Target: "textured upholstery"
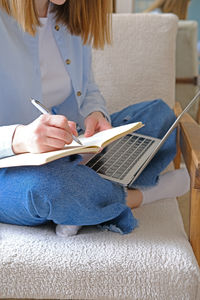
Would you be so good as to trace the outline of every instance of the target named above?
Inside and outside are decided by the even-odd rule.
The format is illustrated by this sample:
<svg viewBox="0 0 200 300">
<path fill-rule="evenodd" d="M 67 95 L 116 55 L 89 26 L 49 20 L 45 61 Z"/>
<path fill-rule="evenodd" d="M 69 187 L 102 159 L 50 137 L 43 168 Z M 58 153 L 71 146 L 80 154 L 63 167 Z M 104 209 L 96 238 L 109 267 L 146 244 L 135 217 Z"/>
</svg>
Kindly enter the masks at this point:
<svg viewBox="0 0 200 300">
<path fill-rule="evenodd" d="M 175 43 L 176 35 L 176 26 L 177 18 L 173 15 L 133 14 L 115 14 L 113 21 L 113 45 L 108 47 L 103 51 L 94 51 L 93 61 L 95 73 L 95 77 L 100 89 L 108 104 L 109 111 L 120 109 L 132 103 L 159 98 L 161 98 L 172 107 L 174 103 L 175 87 L 174 83 L 175 77 L 175 58 L 174 54 L 176 45 Z"/>
<path fill-rule="evenodd" d="M 152 204 L 146 205 L 134 210 L 134 214 L 139 221 L 139 227 L 130 234 L 124 236 L 110 232 L 100 232 L 96 227 L 84 227 L 78 235 L 67 239 L 63 239 L 55 236 L 55 226 L 24 227 L 0 224 L 0 297 L 5 298 L 74 299 L 113 299 L 172 300 L 176 299 L 187 300 L 199 300 L 199 270 L 191 247 L 187 239 L 177 204 L 175 199 L 165 199 Z M 160 97 L 172 105 L 174 100 L 175 78 L 175 46 L 177 23 L 176 17 L 169 15 L 116 15 L 113 19 L 114 34 L 112 48 L 106 47 L 105 52 L 94 51 L 94 73 L 104 96 L 108 101 L 110 111 L 116 110 L 131 103 L 151 98 Z"/>
</svg>

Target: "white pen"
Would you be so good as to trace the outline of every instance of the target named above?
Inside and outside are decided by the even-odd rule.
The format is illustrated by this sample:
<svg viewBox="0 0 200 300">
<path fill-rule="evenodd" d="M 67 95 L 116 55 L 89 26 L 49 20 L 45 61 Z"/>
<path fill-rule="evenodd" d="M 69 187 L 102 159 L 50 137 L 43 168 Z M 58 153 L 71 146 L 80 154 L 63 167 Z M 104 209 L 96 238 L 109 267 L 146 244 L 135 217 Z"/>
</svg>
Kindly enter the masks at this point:
<svg viewBox="0 0 200 300">
<path fill-rule="evenodd" d="M 51 114 L 51 112 L 42 104 L 37 100 L 36 100 L 32 98 L 30 98 L 31 103 L 43 114 Z M 73 140 L 77 142 L 78 144 L 82 145 L 81 141 L 74 135 L 72 133 L 72 136 Z"/>
</svg>

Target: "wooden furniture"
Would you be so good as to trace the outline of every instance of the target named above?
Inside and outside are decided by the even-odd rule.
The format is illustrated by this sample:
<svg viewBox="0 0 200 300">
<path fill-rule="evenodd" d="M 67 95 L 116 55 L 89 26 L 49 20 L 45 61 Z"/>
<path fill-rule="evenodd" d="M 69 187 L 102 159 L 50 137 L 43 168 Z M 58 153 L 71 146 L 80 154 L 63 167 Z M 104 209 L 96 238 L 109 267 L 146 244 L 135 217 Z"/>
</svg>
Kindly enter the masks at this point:
<svg viewBox="0 0 200 300">
<path fill-rule="evenodd" d="M 197 123 L 200 124 L 200 103 L 199 105 L 197 115 Z"/>
<path fill-rule="evenodd" d="M 187 167 L 190 174 L 191 180 L 190 203 L 190 218 L 189 222 L 190 226 L 189 231 L 189 238 L 196 257 L 200 267 L 200 127 L 195 121 L 189 114 L 185 114 L 180 121 L 180 149 Z M 175 111 L 176 115 L 180 114 L 182 110 L 180 103 L 176 102 Z"/>
</svg>

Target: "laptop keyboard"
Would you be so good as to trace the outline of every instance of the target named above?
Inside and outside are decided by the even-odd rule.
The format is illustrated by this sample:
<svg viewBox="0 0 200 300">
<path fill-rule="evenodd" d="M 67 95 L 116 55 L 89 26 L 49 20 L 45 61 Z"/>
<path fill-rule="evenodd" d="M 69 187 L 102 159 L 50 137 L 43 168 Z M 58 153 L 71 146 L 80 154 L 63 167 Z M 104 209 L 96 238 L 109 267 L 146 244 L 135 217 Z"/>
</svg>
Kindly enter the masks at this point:
<svg viewBox="0 0 200 300">
<path fill-rule="evenodd" d="M 129 134 L 112 143 L 103 149 L 103 151 L 94 156 L 86 165 L 94 170 L 99 173 L 104 175 L 122 180 L 147 150 L 154 142 L 154 140 Z"/>
</svg>

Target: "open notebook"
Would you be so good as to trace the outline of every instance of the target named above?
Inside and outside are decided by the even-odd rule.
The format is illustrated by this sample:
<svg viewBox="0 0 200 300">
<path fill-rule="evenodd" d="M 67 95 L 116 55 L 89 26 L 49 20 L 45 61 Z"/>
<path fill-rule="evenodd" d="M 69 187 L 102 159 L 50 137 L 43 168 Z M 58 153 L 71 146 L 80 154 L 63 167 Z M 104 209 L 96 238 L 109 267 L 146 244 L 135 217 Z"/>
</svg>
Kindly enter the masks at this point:
<svg viewBox="0 0 200 300">
<path fill-rule="evenodd" d="M 142 127 L 144 125 L 140 122 L 135 122 L 137 123 L 133 123 L 125 125 L 112 128 L 95 134 L 91 137 L 86 138 L 82 135 L 78 137 L 82 144 L 80 146 L 77 142 L 73 141 L 70 145 L 66 145 L 62 150 L 53 151 L 42 153 L 37 154 L 29 153 L 20 154 L 1 159 L 0 160 L 0 168 L 19 166 L 41 165 L 69 155 L 84 153 L 98 153 L 101 149 L 105 147 L 109 144 L 125 135 L 134 131 Z"/>
</svg>

